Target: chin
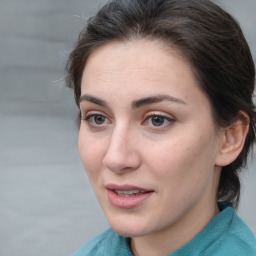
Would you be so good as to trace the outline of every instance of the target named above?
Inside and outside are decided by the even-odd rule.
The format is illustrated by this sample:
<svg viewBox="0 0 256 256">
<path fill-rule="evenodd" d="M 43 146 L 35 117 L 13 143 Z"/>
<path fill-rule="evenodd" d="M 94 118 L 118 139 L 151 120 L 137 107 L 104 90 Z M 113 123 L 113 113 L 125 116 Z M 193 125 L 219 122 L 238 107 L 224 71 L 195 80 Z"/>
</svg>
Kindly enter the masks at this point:
<svg viewBox="0 0 256 256">
<path fill-rule="evenodd" d="M 146 235 L 147 233 L 144 231 L 140 230 L 139 231 L 137 227 L 130 227 L 126 228 L 122 227 L 111 226 L 115 232 L 119 234 L 120 236 L 127 237 L 141 237 Z"/>
<path fill-rule="evenodd" d="M 111 216 L 113 217 L 108 219 L 111 227 L 112 227 L 115 232 L 124 237 L 141 237 L 147 235 L 149 232 L 150 234 L 149 227 L 149 226 L 141 220 L 137 220 L 127 217 L 119 218 L 115 218 L 114 220 L 113 216 Z"/>
</svg>

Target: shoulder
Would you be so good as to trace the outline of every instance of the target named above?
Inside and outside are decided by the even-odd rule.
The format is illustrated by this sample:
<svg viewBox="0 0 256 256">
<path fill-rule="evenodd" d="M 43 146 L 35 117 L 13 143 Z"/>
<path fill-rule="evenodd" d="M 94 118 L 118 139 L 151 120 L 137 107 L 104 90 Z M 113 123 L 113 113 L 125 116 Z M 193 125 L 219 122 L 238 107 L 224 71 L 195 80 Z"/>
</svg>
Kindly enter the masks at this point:
<svg viewBox="0 0 256 256">
<path fill-rule="evenodd" d="M 212 255 L 227 255 L 252 256 L 256 256 L 256 239 L 254 235 L 247 225 L 244 222 L 236 213 L 233 209 L 229 209 L 232 216 L 229 227 L 227 231 L 228 232 L 223 232 L 223 234 L 218 241 L 217 248 L 216 246 L 215 252 L 212 252 Z"/>
<path fill-rule="evenodd" d="M 81 248 L 72 255 L 73 256 L 80 256 L 97 255 L 105 255 L 101 252 L 103 249 L 105 241 L 111 239 L 114 233 L 112 229 L 108 229 L 108 230 L 94 238 L 88 242 Z"/>
<path fill-rule="evenodd" d="M 236 256 L 256 256 L 256 240 L 254 235 L 248 227 L 238 216 L 232 207 L 226 204 L 221 204 L 220 207 L 221 212 L 216 216 L 212 220 L 208 225 L 189 242 L 178 250 L 171 254 L 173 256 L 217 256 L 229 255 Z"/>
<path fill-rule="evenodd" d="M 98 236 L 94 238 L 87 243 L 85 245 L 72 255 L 73 256 L 107 256 L 112 255 L 110 256 L 115 256 L 119 255 L 120 249 L 124 253 L 121 255 L 130 256 L 130 252 L 128 238 L 126 238 L 122 237 L 115 232 L 111 228 L 106 231 Z"/>
</svg>

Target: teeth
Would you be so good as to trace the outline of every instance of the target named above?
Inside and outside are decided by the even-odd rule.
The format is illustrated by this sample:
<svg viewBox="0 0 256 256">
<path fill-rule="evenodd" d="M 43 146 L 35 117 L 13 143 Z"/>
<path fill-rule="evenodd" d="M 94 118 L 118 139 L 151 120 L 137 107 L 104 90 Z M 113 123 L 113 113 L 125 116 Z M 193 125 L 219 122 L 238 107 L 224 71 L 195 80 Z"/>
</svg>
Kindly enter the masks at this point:
<svg viewBox="0 0 256 256">
<path fill-rule="evenodd" d="M 130 195 L 131 194 L 138 193 L 141 191 L 137 190 L 123 191 L 115 190 L 116 193 L 126 194 Z"/>
<path fill-rule="evenodd" d="M 144 193 L 146 192 L 144 191 L 134 190 L 124 191 L 114 190 L 115 193 L 120 196 L 125 197 L 129 197 L 137 195 Z"/>
</svg>

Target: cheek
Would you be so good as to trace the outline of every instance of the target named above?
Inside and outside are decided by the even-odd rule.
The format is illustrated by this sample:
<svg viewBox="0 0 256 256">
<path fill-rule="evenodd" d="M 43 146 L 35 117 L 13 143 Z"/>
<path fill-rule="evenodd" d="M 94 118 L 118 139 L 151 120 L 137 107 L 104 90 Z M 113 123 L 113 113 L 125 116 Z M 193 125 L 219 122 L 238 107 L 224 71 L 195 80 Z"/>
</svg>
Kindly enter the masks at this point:
<svg viewBox="0 0 256 256">
<path fill-rule="evenodd" d="M 92 138 L 84 133 L 85 132 L 80 131 L 78 144 L 80 157 L 87 175 L 91 178 L 96 175 L 100 170 L 102 168 L 100 168 L 102 161 L 104 153 L 103 150 L 103 146 L 102 144 L 98 145 L 97 140 L 92 139 Z"/>
<path fill-rule="evenodd" d="M 175 136 L 175 138 L 171 138 L 160 144 L 153 147 L 148 146 L 147 155 L 148 160 L 151 164 L 152 169 L 155 170 L 154 174 L 156 179 L 161 176 L 161 179 L 170 181 L 174 180 L 179 185 L 183 183 L 187 180 L 195 179 L 201 177 L 201 172 L 213 169 L 214 165 L 214 155 L 212 143 L 212 139 L 208 137 L 210 136 L 205 137 L 199 136 L 192 133 L 181 136 Z"/>
<path fill-rule="evenodd" d="M 167 202 L 171 204 L 176 205 L 177 209 L 185 205 L 189 205 L 199 199 L 213 179 L 214 167 L 214 162 L 211 149 L 210 142 L 207 138 L 204 140 L 200 140 L 194 136 L 183 136 L 156 148 L 156 150 L 151 150 L 148 153 L 148 162 L 150 161 L 151 165 L 150 167 L 152 176 L 151 177 L 157 185 L 157 189 L 161 194 L 164 202 Z"/>
</svg>

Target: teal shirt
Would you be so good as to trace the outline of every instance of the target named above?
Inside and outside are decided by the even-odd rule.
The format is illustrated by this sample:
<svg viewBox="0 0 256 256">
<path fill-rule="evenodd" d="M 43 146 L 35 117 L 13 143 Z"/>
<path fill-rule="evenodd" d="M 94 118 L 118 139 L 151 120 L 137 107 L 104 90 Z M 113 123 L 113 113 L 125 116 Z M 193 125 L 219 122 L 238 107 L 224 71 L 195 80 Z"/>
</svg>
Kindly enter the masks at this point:
<svg viewBox="0 0 256 256">
<path fill-rule="evenodd" d="M 256 241 L 255 237 L 251 231 L 241 219 L 237 215 L 233 208 L 227 204 L 223 203 L 220 206 L 221 212 L 198 234 L 189 242 L 168 256 L 248 256 L 256 256 Z M 130 239 L 119 235 L 111 229 L 110 229 L 90 241 L 83 247 L 80 250 L 73 254 L 73 256 L 133 256 L 133 255 L 130 249 Z"/>
</svg>

